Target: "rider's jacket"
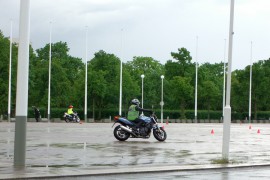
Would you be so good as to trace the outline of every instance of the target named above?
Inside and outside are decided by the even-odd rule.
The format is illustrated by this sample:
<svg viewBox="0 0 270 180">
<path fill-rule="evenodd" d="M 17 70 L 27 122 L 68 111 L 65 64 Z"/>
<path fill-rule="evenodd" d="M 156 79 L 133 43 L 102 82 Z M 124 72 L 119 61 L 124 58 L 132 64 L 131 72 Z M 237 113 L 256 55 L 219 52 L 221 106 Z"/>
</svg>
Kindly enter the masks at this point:
<svg viewBox="0 0 270 180">
<path fill-rule="evenodd" d="M 136 110 L 136 106 L 138 105 L 133 105 L 133 104 L 129 107 L 128 114 L 128 118 L 127 119 L 132 121 L 133 120 L 134 120 L 139 117 L 139 111 Z"/>
<path fill-rule="evenodd" d="M 69 108 L 67 112 L 67 114 L 73 114 L 73 109 L 71 108 Z"/>
<path fill-rule="evenodd" d="M 128 113 L 128 117 L 127 119 L 132 121 L 137 119 L 139 116 L 141 111 L 142 112 L 146 112 L 153 113 L 152 110 L 145 109 L 141 108 L 137 105 L 132 104 L 129 108 Z"/>
</svg>

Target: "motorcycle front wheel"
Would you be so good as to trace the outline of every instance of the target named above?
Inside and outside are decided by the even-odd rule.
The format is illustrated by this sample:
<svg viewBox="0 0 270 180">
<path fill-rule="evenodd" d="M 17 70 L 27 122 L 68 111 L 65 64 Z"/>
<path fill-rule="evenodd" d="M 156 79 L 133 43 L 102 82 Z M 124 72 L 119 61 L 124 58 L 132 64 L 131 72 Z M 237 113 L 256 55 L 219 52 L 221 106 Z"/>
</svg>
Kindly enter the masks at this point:
<svg viewBox="0 0 270 180">
<path fill-rule="evenodd" d="M 120 125 L 116 126 L 118 127 L 115 127 L 114 131 L 114 135 L 116 139 L 120 141 L 124 141 L 128 139 L 130 137 L 130 133 L 127 132 L 121 129 Z"/>
<path fill-rule="evenodd" d="M 69 123 L 69 120 L 66 118 L 64 119 L 66 123 Z"/>
<path fill-rule="evenodd" d="M 167 137 L 167 135 L 164 129 L 162 128 L 157 128 L 159 129 L 154 129 L 153 132 L 154 137 L 159 141 L 165 141 Z"/>
</svg>

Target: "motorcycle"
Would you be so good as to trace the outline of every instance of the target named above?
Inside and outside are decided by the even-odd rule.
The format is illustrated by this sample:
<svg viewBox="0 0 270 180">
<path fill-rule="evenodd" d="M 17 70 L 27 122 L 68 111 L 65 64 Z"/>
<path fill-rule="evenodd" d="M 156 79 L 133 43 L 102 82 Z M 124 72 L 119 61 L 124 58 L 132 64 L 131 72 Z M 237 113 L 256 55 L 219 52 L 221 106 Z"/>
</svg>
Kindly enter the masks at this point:
<svg viewBox="0 0 270 180">
<path fill-rule="evenodd" d="M 74 112 L 73 115 L 67 114 L 65 111 L 63 118 L 64 116 L 64 119 L 67 123 L 72 122 L 76 122 L 76 123 L 80 122 L 80 119 L 77 112 Z"/>
<path fill-rule="evenodd" d="M 142 138 L 146 139 L 150 138 L 151 134 L 152 129 L 153 130 L 153 134 L 155 138 L 159 141 L 165 141 L 167 137 L 166 131 L 165 131 L 163 127 L 159 126 L 158 123 L 157 118 L 155 114 L 151 114 L 150 117 L 144 116 L 142 116 L 138 117 L 144 121 L 138 128 L 134 122 L 130 121 L 123 117 L 119 116 L 115 116 L 114 118 L 115 122 L 112 127 L 117 123 L 121 124 L 117 126 L 116 126 L 114 130 L 114 135 L 116 139 L 120 141 L 124 141 L 128 139 L 129 138 Z"/>
</svg>

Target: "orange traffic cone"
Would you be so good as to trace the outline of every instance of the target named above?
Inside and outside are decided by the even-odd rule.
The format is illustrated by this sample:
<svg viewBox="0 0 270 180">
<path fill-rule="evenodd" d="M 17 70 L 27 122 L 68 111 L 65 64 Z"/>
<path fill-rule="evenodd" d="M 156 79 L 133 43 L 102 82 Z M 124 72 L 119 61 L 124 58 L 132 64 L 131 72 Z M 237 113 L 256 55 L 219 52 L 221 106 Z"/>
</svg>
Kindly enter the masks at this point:
<svg viewBox="0 0 270 180">
<path fill-rule="evenodd" d="M 257 133 L 260 134 L 260 129 L 258 129 Z"/>
<path fill-rule="evenodd" d="M 214 130 L 212 128 L 211 133 L 212 134 L 214 134 Z"/>
<path fill-rule="evenodd" d="M 249 129 L 251 129 L 251 125 L 250 124 Z"/>
</svg>

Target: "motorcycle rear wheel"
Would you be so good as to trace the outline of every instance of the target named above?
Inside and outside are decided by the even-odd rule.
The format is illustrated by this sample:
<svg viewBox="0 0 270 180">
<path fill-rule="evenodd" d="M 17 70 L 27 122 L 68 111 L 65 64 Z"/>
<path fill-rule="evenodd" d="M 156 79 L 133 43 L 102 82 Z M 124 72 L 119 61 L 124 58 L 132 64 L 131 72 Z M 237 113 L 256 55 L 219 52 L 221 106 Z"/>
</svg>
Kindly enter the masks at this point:
<svg viewBox="0 0 270 180">
<path fill-rule="evenodd" d="M 154 137 L 159 141 L 165 141 L 167 137 L 167 135 L 164 129 L 162 128 L 158 128 L 160 129 L 154 129 L 153 132 Z"/>
<path fill-rule="evenodd" d="M 116 126 L 118 127 L 115 127 L 114 131 L 114 135 L 116 139 L 120 141 L 124 141 L 128 139 L 130 137 L 130 133 L 127 132 L 121 129 L 120 125 Z"/>
</svg>

